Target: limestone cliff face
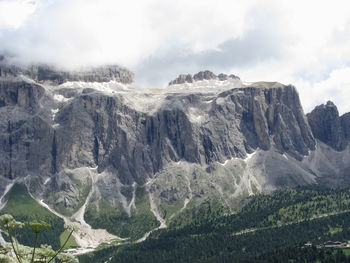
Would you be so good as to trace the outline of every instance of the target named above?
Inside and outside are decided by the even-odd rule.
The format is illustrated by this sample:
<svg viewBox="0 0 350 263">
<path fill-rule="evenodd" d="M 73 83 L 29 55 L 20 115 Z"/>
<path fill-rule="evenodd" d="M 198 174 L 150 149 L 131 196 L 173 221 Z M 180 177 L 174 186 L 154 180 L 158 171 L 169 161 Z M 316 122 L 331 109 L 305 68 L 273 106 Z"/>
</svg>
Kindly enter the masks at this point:
<svg viewBox="0 0 350 263">
<path fill-rule="evenodd" d="M 323 104 L 316 107 L 311 113 L 307 114 L 308 121 L 315 137 L 326 144 L 334 148 L 335 150 L 340 151 L 344 150 L 348 144 L 350 138 L 349 134 L 350 120 L 349 113 L 340 116 L 336 107 L 332 101 L 328 101 L 325 105 Z"/>
<path fill-rule="evenodd" d="M 50 161 L 50 156 L 47 145 L 50 147 L 52 139 L 52 131 L 50 131 L 49 126 L 39 113 L 39 102 L 45 94 L 44 88 L 36 84 L 20 81 L 16 82 L 12 81 L 0 81 L 0 125 L 1 129 L 0 136 L 0 175 L 13 179 L 13 178 L 26 175 L 28 171 L 37 171 L 41 170 L 45 173 L 45 169 L 42 169 L 44 164 Z"/>
<path fill-rule="evenodd" d="M 112 166 L 116 169 L 118 176 L 123 183 L 131 184 L 134 180 L 142 184 L 151 176 L 162 169 L 165 164 L 182 160 L 203 165 L 207 165 L 216 162 L 222 162 L 233 157 L 243 158 L 249 153 L 258 149 L 269 150 L 274 145 L 281 153 L 286 152 L 297 159 L 314 149 L 315 142 L 302 111 L 296 90 L 293 86 L 262 87 L 259 83 L 254 86 L 231 90 L 218 95 L 210 104 L 203 102 L 201 95 L 168 96 L 161 107 L 153 115 L 137 111 L 124 103 L 122 98 L 117 96 L 107 96 L 94 92 L 78 96 L 60 110 L 55 120 L 59 125 L 55 132 L 55 137 L 51 145 L 55 146 L 52 171 L 58 171 L 66 167 L 72 168 L 84 166 L 98 166 L 101 173 L 106 167 Z M 206 114 L 206 120 L 197 122 L 192 120 L 191 111 L 196 111 L 199 119 Z"/>
<path fill-rule="evenodd" d="M 134 109 L 126 100 L 122 93 L 107 95 L 92 88 L 81 91 L 76 94 L 67 92 L 67 88 L 56 90 L 67 102 L 59 102 L 53 98 L 58 95 L 46 94 L 43 87 L 35 83 L 1 81 L 0 92 L 2 123 L 1 141 L 2 157 L 2 173 L 11 179 L 29 173 L 42 173 L 55 174 L 66 168 L 73 169 L 79 167 L 98 167 L 99 173 L 110 167 L 114 167 L 117 176 L 123 183 L 130 184 L 135 181 L 141 184 L 154 174 L 158 172 L 168 163 L 182 160 L 203 165 L 224 161 L 233 157 L 244 158 L 250 153 L 258 149 L 266 151 L 274 148 L 282 153 L 286 153 L 299 160 L 311 150 L 315 149 L 315 141 L 302 110 L 296 89 L 292 86 L 287 86 L 277 83 L 258 83 L 231 89 L 211 96 L 208 103 L 208 97 L 201 94 L 169 94 L 163 97 L 163 102 L 152 114 Z M 18 118 L 13 118 L 12 112 L 18 112 Z"/>
<path fill-rule="evenodd" d="M 27 109 L 35 110 L 37 108 L 39 100 L 41 99 L 44 94 L 44 89 L 36 84 L 32 84 L 22 81 L 15 81 L 17 82 L 9 81 L 0 81 L 0 107 L 11 106 L 18 106 Z"/>
<path fill-rule="evenodd" d="M 240 197 L 283 187 L 318 183 L 333 186 L 349 185 L 349 152 L 335 152 L 326 145 L 346 151 L 346 144 L 350 136 L 350 115 L 346 114 L 340 117 L 334 105 L 329 104 L 318 107 L 306 117 L 301 106 L 297 90 L 294 86 L 271 82 L 261 82 L 245 85 L 234 75 L 216 75 L 206 71 L 193 75 L 185 75 L 163 90 L 145 89 L 132 84 L 133 74 L 118 67 L 81 73 L 45 71 L 4 66 L 1 68 L 0 85 L 0 182 L 7 182 L 23 179 L 34 196 L 44 200 L 53 208 L 67 209 L 72 213 L 82 209 L 89 209 L 90 221 L 95 211 L 93 205 L 98 209 L 100 201 L 126 215 L 123 220 L 132 217 L 135 212 L 135 193 L 142 188 L 142 193 L 150 196 L 145 199 L 156 218 L 164 218 L 166 214 L 158 215 L 160 207 L 170 207 L 168 213 L 183 209 L 191 199 L 197 204 L 209 198 L 224 200 L 225 206 L 231 209 L 238 205 Z"/>
<path fill-rule="evenodd" d="M 230 90 L 219 95 L 210 111 L 212 120 L 205 125 L 205 136 L 211 141 L 211 134 L 216 133 L 217 140 L 214 144 L 215 150 L 207 155 L 210 160 L 210 156 L 243 157 L 248 153 L 257 149 L 268 150 L 273 146 L 277 148 L 281 153 L 285 152 L 298 159 L 307 154 L 309 150 L 313 150 L 315 146 L 314 139 L 303 112 L 296 89 L 292 86 L 286 86 L 276 83 L 256 83 L 246 87 Z M 224 133 L 224 141 L 218 138 L 223 138 Z M 218 149 L 227 149 L 223 151 Z"/>
</svg>

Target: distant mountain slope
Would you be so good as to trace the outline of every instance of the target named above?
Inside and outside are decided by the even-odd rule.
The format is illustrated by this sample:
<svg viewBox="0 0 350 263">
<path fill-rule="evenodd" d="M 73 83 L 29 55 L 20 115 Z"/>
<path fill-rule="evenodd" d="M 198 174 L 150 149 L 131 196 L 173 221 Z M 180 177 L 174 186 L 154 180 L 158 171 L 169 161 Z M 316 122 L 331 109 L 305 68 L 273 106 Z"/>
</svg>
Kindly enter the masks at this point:
<svg viewBox="0 0 350 263">
<path fill-rule="evenodd" d="M 87 226 L 97 227 L 99 216 L 107 216 L 104 227 L 114 234 L 134 238 L 147 237 L 150 230 L 169 225 L 173 219 L 188 208 L 194 209 L 209 200 L 221 205 L 222 209 L 230 213 L 241 207 L 249 196 L 282 188 L 302 185 L 317 184 L 333 187 L 343 187 L 349 185 L 350 150 L 348 146 L 349 118 L 344 114 L 333 128 L 332 115 L 311 113 L 308 118 L 304 115 L 296 88 L 275 82 L 244 83 L 236 75 L 216 75 L 208 71 L 201 72 L 190 78 L 180 78 L 164 89 L 156 89 L 141 87 L 133 83 L 133 74 L 124 68 L 114 66 L 71 72 L 64 71 L 45 66 L 20 67 L 7 65 L 2 62 L 0 70 L 0 193 L 4 194 L 7 186 L 17 180 L 23 181 L 32 195 L 63 216 Z M 117 224 L 125 224 L 127 231 L 123 231 Z M 144 218 L 145 223 L 140 225 L 140 218 Z"/>
</svg>

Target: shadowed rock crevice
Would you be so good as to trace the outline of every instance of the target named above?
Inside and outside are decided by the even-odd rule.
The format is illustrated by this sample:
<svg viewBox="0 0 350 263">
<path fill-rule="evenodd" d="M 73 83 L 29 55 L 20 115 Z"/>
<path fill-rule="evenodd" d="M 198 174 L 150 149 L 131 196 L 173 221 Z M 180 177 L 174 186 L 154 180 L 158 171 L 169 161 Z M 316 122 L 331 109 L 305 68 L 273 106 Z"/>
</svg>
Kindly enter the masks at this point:
<svg viewBox="0 0 350 263">
<path fill-rule="evenodd" d="M 51 156 L 52 160 L 51 165 L 51 171 L 54 175 L 57 171 L 57 147 L 56 132 L 54 132 L 54 134 L 52 144 Z"/>
</svg>

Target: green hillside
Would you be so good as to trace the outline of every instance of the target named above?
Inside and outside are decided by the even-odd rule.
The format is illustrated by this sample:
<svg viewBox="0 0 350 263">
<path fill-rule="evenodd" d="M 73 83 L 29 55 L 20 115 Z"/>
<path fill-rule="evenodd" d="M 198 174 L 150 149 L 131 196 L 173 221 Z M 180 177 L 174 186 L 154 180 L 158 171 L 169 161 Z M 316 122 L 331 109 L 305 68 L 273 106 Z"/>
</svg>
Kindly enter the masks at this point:
<svg viewBox="0 0 350 263">
<path fill-rule="evenodd" d="M 304 188 L 288 189 L 276 192 L 272 195 L 259 195 L 251 199 L 249 203 L 238 213 L 233 215 L 222 215 L 222 211 L 213 204 L 207 203 L 196 209 L 185 211 L 185 216 L 177 216 L 168 229 L 152 233 L 149 239 L 139 244 L 131 244 L 109 248 L 81 257 L 81 262 L 85 263 L 96 262 L 103 262 L 112 257 L 111 262 L 220 262 L 274 262 L 270 260 L 275 253 L 280 258 L 288 259 L 287 252 L 296 249 L 301 249 L 300 245 L 310 242 L 316 245 L 328 240 L 350 240 L 350 220 L 349 203 L 350 189 L 334 190 L 319 189 L 311 187 Z M 317 260 L 323 257 L 315 253 L 315 260 L 306 262 L 325 262 Z M 279 261 L 275 262 L 296 262 L 290 254 L 291 260 Z M 303 255 L 304 251 L 300 251 L 294 255 Z M 324 256 L 329 259 L 332 255 Z M 344 257 L 339 253 L 338 257 Z"/>
<path fill-rule="evenodd" d="M 121 237 L 129 237 L 133 240 L 136 240 L 140 238 L 149 231 L 159 226 L 159 223 L 153 214 L 150 210 L 149 198 L 144 188 L 138 187 L 135 194 L 135 205 L 136 209 L 132 209 L 130 217 L 126 213 L 120 204 L 114 206 L 110 204 L 108 200 L 104 199 L 99 200 L 97 203 L 90 203 L 84 216 L 87 223 L 88 223 L 94 228 L 102 228 Z"/>
<path fill-rule="evenodd" d="M 9 214 L 13 215 L 16 220 L 21 222 L 38 220 L 37 221 L 41 220 L 50 224 L 51 228 L 41 233 L 38 240 L 39 244 L 47 244 L 51 245 L 54 249 L 58 249 L 60 246 L 60 236 L 64 231 L 64 223 L 62 219 L 53 214 L 48 210 L 37 203 L 28 193 L 25 185 L 21 184 L 15 184 L 12 188 L 7 195 L 8 201 L 5 206 L 0 212 L 0 214 Z M 25 228 L 20 231 L 18 238 L 19 242 L 25 245 L 31 246 L 34 239 L 34 234 Z"/>
</svg>

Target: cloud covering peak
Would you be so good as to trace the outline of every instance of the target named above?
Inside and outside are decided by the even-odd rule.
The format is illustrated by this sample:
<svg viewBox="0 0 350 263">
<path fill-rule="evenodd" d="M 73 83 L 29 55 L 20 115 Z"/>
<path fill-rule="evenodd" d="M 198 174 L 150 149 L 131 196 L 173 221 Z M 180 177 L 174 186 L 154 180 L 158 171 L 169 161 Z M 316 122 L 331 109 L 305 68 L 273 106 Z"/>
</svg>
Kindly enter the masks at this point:
<svg viewBox="0 0 350 263">
<path fill-rule="evenodd" d="M 350 71 L 350 17 L 348 1 L 337 0 L 333 1 L 284 1 L 270 0 L 266 1 L 252 0 L 245 1 L 215 0 L 190 1 L 186 0 L 131 0 L 127 1 L 113 0 L 0 0 L 0 52 L 10 54 L 15 63 L 46 63 L 69 69 L 84 66 L 118 63 L 136 72 L 136 81 L 144 85 L 161 87 L 181 73 L 193 73 L 207 68 L 217 73 L 223 72 L 236 74 L 246 81 L 268 80 L 295 84 L 301 94 L 302 102 L 307 111 L 317 104 L 333 99 L 339 107 L 340 112 L 350 111 L 350 106 L 344 102 L 344 98 L 350 99 L 349 87 L 350 83 L 344 72 Z"/>
</svg>

